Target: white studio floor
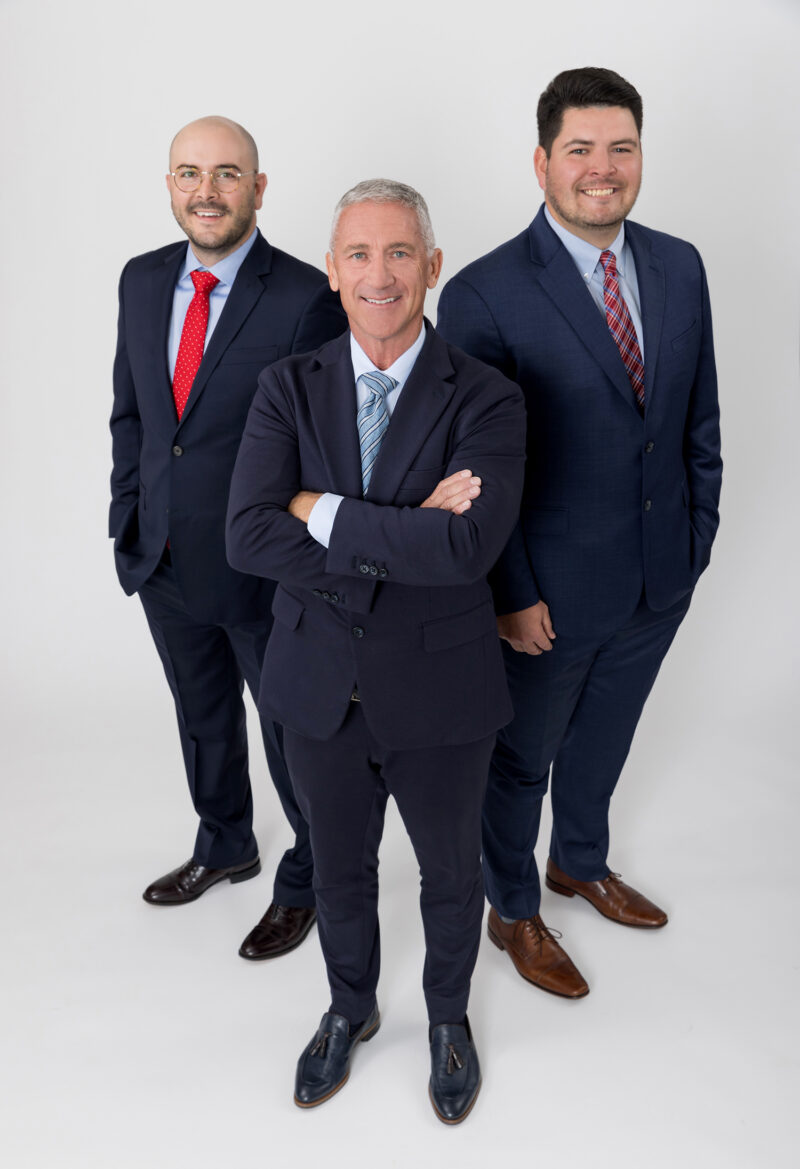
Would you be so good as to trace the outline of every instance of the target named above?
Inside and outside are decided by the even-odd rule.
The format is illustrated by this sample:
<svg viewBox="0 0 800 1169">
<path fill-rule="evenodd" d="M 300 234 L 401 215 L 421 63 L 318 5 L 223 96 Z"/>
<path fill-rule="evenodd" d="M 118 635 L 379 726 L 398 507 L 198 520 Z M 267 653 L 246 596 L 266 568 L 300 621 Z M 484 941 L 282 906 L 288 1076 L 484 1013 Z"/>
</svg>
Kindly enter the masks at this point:
<svg viewBox="0 0 800 1169">
<path fill-rule="evenodd" d="M 561 1001 L 523 983 L 507 958 L 483 938 L 469 1010 L 484 1069 L 484 1087 L 473 1114 L 457 1129 L 436 1120 L 427 1098 L 428 1055 L 420 977 L 423 954 L 414 859 L 392 804 L 382 855 L 383 1027 L 373 1042 L 358 1049 L 347 1088 L 317 1111 L 299 1111 L 292 1102 L 294 1064 L 328 1002 L 316 930 L 299 950 L 273 962 L 250 964 L 237 957 L 237 946 L 270 901 L 272 873 L 288 836 L 256 745 L 253 768 L 263 875 L 243 885 L 221 884 L 192 905 L 172 909 L 148 907 L 139 894 L 150 880 L 188 856 L 193 830 L 168 696 L 135 602 L 126 613 L 146 681 L 136 692 L 140 729 L 119 746 L 124 717 L 110 696 L 104 710 L 87 710 L 57 746 L 18 724 L 7 782 L 3 948 L 2 1163 L 10 1169 L 228 1169 L 244 1165 L 385 1167 L 482 1166 L 520 1157 L 531 1167 L 778 1169 L 796 1165 L 796 1043 L 798 950 L 790 862 L 792 776 L 788 756 L 769 750 L 745 718 L 698 707 L 701 679 L 686 680 L 695 638 L 682 630 L 648 707 L 614 806 L 612 863 L 670 911 L 669 927 L 653 934 L 613 926 L 582 902 L 544 893 L 543 914 L 592 985 L 588 999 Z M 693 611 L 686 624 L 696 635 L 701 617 Z"/>
</svg>

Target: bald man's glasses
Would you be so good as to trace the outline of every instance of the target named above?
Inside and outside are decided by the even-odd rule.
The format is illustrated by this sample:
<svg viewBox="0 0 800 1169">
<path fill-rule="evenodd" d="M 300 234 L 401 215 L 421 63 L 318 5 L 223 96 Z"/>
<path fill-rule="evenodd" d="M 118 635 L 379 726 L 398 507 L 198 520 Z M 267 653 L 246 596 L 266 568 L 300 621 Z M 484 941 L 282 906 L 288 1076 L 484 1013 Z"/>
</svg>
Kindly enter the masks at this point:
<svg viewBox="0 0 800 1169">
<path fill-rule="evenodd" d="M 214 187 L 221 193 L 231 193 L 237 189 L 240 178 L 258 173 L 256 171 L 242 172 L 235 168 L 222 166 L 215 168 L 211 171 L 203 171 L 198 168 L 189 166 L 181 166 L 174 172 L 170 172 L 178 189 L 187 194 L 198 190 L 205 176 L 209 176 Z"/>
</svg>

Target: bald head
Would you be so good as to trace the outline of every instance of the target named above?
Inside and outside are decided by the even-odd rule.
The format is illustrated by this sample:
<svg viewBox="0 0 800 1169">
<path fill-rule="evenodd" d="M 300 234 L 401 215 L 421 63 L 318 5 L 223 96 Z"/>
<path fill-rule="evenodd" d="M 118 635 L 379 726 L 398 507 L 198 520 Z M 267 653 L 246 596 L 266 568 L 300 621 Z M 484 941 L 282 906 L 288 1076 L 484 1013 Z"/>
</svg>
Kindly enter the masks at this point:
<svg viewBox="0 0 800 1169">
<path fill-rule="evenodd" d="M 169 158 L 170 170 L 174 170 L 177 165 L 181 165 L 185 160 L 178 155 L 199 138 L 205 140 L 223 138 L 227 135 L 238 139 L 244 165 L 241 169 L 258 171 L 258 153 L 256 143 L 252 136 L 244 127 L 232 120 L 222 116 L 207 116 L 191 122 L 181 129 L 174 137 L 170 146 Z"/>
<path fill-rule="evenodd" d="M 259 171 L 256 145 L 251 135 L 238 123 L 220 116 L 210 116 L 193 121 L 179 131 L 171 143 L 169 169 L 166 181 L 175 218 L 190 240 L 196 257 L 209 268 L 244 243 L 256 228 L 256 212 L 260 208 L 268 177 Z M 184 178 L 188 167 L 197 181 L 187 192 L 175 181 L 174 173 L 180 171 Z M 220 190 L 215 175 L 231 171 L 239 172 L 232 188 L 228 182 L 222 185 L 228 189 Z"/>
</svg>

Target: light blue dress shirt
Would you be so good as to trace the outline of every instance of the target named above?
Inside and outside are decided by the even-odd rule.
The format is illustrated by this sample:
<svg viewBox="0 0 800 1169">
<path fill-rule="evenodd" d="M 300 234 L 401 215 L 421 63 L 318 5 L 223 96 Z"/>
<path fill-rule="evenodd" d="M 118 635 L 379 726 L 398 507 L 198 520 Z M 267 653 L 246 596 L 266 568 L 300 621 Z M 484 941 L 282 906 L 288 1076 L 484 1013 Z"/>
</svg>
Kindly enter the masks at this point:
<svg viewBox="0 0 800 1169">
<path fill-rule="evenodd" d="M 168 336 L 168 361 L 170 380 L 173 376 L 186 313 L 195 291 L 190 274 L 196 270 L 209 271 L 218 278 L 219 282 L 212 290 L 209 296 L 209 316 L 204 347 L 204 351 L 218 321 L 234 281 L 244 260 L 255 243 L 257 237 L 255 227 L 249 238 L 233 252 L 209 268 L 198 260 L 190 244 L 187 244 L 187 252 L 173 295 L 172 312 Z"/>
<path fill-rule="evenodd" d="M 404 385 L 408 378 L 425 341 L 425 327 L 424 322 L 416 341 L 388 368 L 382 372 L 395 379 L 398 384 L 386 395 L 386 406 L 390 419 Z M 336 514 L 343 497 L 332 493 L 324 493 L 312 508 L 308 521 L 308 530 L 314 539 L 327 548 Z M 357 381 L 361 375 L 375 370 L 375 365 L 350 333 L 350 345 L 355 383 L 355 400 L 353 418 L 354 428 L 358 411 L 368 398 L 370 391 Z"/>
<path fill-rule="evenodd" d="M 604 270 L 599 258 L 603 250 L 613 251 L 616 261 L 618 281 L 621 294 L 628 307 L 637 337 L 641 354 L 644 361 L 643 332 L 638 281 L 632 252 L 625 239 L 625 228 L 623 223 L 617 236 L 607 249 L 601 249 L 573 234 L 555 220 L 545 204 L 545 218 L 568 251 L 580 273 L 589 292 L 606 320 L 606 315 L 603 297 Z"/>
</svg>

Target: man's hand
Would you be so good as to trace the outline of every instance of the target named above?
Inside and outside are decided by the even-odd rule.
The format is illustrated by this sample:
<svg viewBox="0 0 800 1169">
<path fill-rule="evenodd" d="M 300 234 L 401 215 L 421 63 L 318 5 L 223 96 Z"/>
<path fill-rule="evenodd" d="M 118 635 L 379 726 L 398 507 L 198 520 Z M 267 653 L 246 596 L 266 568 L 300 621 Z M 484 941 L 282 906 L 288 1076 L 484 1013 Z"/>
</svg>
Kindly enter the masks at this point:
<svg viewBox="0 0 800 1169">
<path fill-rule="evenodd" d="M 481 486 L 481 478 L 472 475 L 471 471 L 466 469 L 456 473 L 441 481 L 427 499 L 419 506 L 423 508 L 437 508 L 461 514 L 470 508 L 473 500 L 480 494 Z"/>
<path fill-rule="evenodd" d="M 548 606 L 544 601 L 539 601 L 536 605 L 515 613 L 498 616 L 497 621 L 498 634 L 502 639 L 506 640 L 515 651 L 535 655 L 552 649 L 552 642 L 556 635 L 551 622 Z"/>
<path fill-rule="evenodd" d="M 321 497 L 321 493 L 317 493 L 306 491 L 301 491 L 293 497 L 288 506 L 288 513 L 307 524 L 312 509 L 315 504 Z"/>
</svg>

